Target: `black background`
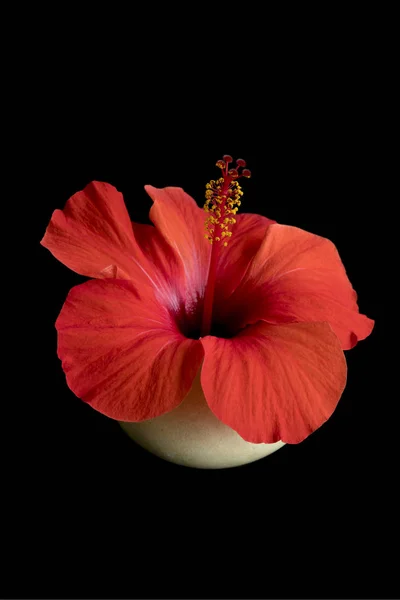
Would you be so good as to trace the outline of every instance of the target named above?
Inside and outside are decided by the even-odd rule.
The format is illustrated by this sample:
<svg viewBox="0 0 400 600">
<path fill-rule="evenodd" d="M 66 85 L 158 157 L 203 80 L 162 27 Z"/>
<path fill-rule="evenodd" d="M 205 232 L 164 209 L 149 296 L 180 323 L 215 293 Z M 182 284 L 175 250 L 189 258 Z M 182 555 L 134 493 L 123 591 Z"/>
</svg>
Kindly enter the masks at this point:
<svg viewBox="0 0 400 600">
<path fill-rule="evenodd" d="M 98 99 L 105 85 L 88 76 L 76 87 L 66 76 L 40 96 L 40 115 L 31 106 L 21 157 L 25 161 L 32 215 L 28 221 L 29 245 L 23 277 L 28 306 L 21 333 L 27 365 L 18 377 L 18 394 L 4 433 L 6 457 L 3 475 L 8 500 L 3 516 L 7 554 L 3 579 L 7 595 L 34 597 L 278 597 L 394 597 L 398 521 L 395 515 L 395 481 L 398 465 L 394 441 L 388 433 L 387 415 L 393 415 L 395 398 L 382 377 L 386 351 L 382 343 L 385 319 L 380 306 L 384 277 L 378 252 L 385 238 L 377 224 L 388 211 L 382 191 L 381 125 L 368 99 L 369 80 L 356 61 L 341 71 L 325 58 L 307 67 L 292 54 L 288 70 L 267 75 L 243 106 L 229 87 L 228 99 L 204 92 L 203 82 L 189 90 L 178 79 L 168 83 L 168 74 L 151 89 L 143 83 L 127 98 L 113 80 L 112 108 Z M 377 321 L 372 335 L 347 354 L 348 384 L 332 419 L 300 445 L 287 446 L 266 459 L 238 468 L 212 471 L 191 469 L 170 464 L 152 456 L 130 441 L 116 424 L 77 399 L 68 388 L 56 353 L 55 321 L 70 288 L 86 280 L 63 266 L 39 243 L 54 209 L 63 207 L 69 197 L 92 180 L 108 181 L 123 193 L 131 219 L 147 224 L 151 203 L 142 186 L 181 186 L 202 206 L 205 183 L 219 174 L 214 163 L 225 153 L 246 159 L 253 177 L 244 183 L 243 211 L 258 213 L 332 239 L 337 247 L 359 299 L 360 311 Z"/>
</svg>

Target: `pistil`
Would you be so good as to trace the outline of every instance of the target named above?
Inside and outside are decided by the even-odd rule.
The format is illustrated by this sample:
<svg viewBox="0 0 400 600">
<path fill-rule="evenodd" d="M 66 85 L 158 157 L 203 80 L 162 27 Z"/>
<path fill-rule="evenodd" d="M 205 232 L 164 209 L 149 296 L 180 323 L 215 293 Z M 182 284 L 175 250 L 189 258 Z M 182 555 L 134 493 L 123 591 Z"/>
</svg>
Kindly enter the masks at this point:
<svg viewBox="0 0 400 600">
<path fill-rule="evenodd" d="M 233 159 L 230 155 L 224 155 L 222 160 L 217 161 L 216 166 L 222 170 L 222 177 L 217 180 L 211 180 L 206 186 L 204 210 L 210 214 L 206 220 L 205 227 L 207 232 L 205 236 L 212 246 L 209 270 L 205 291 L 201 333 L 203 337 L 210 334 L 212 319 L 212 311 L 217 274 L 217 269 L 220 252 L 224 251 L 232 234 L 230 227 L 236 223 L 235 216 L 241 203 L 242 190 L 237 180 L 243 176 L 249 178 L 251 174 L 250 170 L 245 168 L 240 174 L 239 169 L 246 166 L 245 160 L 239 158 L 236 162 L 236 168 L 228 168 Z"/>
</svg>

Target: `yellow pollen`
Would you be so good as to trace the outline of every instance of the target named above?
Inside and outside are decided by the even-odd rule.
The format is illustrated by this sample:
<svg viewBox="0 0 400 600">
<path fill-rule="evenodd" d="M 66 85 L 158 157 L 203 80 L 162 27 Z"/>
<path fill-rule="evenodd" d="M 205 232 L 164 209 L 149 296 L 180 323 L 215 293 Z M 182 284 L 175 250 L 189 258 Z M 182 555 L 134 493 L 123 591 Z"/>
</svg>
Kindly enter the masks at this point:
<svg viewBox="0 0 400 600">
<path fill-rule="evenodd" d="M 245 168 L 241 174 L 238 168 L 246 165 L 242 159 L 238 159 L 236 168 L 230 169 L 229 164 L 233 159 L 226 155 L 223 160 L 218 160 L 216 165 L 221 171 L 223 176 L 215 180 L 210 180 L 206 185 L 204 210 L 208 215 L 205 222 L 206 235 L 204 236 L 211 244 L 222 241 L 222 245 L 226 247 L 229 239 L 232 235 L 231 227 L 237 223 L 236 219 L 232 215 L 236 215 L 238 209 L 241 205 L 241 198 L 243 194 L 242 188 L 237 180 L 238 177 L 250 177 L 250 171 Z"/>
</svg>

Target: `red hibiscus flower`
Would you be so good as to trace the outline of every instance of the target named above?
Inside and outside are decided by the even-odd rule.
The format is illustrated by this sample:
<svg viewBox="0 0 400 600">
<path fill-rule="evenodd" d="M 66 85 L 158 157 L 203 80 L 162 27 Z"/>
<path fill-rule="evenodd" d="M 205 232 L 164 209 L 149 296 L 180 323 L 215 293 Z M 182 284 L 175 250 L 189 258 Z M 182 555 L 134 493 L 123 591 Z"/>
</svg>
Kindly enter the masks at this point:
<svg viewBox="0 0 400 600">
<path fill-rule="evenodd" d="M 184 400 L 199 369 L 204 397 L 215 416 L 251 443 L 300 442 L 330 418 L 345 387 L 347 370 L 343 352 L 370 334 L 374 321 L 359 313 L 355 294 L 333 242 L 319 236 L 254 214 L 236 214 L 242 193 L 238 177 L 251 175 L 240 158 L 235 169 L 228 170 L 231 157 L 217 163 L 223 176 L 207 185 L 205 211 L 180 188 L 144 187 L 154 202 L 149 214 L 154 226 L 131 223 L 121 193 L 107 183 L 93 182 L 69 199 L 63 211 L 55 210 L 42 242 L 56 258 L 76 272 L 94 279 L 72 288 L 56 322 L 59 354 L 69 387 L 80 398 L 112 419 L 135 422 L 157 417 L 177 407 Z"/>
</svg>

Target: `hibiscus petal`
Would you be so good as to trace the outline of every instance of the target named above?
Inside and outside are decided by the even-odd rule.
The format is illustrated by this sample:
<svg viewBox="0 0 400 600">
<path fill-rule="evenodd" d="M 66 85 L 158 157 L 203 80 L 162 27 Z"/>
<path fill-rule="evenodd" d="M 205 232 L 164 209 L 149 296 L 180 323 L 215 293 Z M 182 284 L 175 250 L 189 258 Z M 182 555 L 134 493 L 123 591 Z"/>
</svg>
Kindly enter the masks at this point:
<svg viewBox="0 0 400 600">
<path fill-rule="evenodd" d="M 345 387 L 347 370 L 346 362 L 337 337 L 327 323 L 296 323 L 284 325 L 272 325 L 265 323 L 258 323 L 248 327 L 231 340 L 207 336 L 201 340 L 205 353 L 201 374 L 201 384 L 208 404 L 215 415 L 223 422 L 239 433 L 246 441 L 254 443 L 274 443 L 280 440 L 289 443 L 299 443 L 319 427 L 331 416 Z"/>
<path fill-rule="evenodd" d="M 67 201 L 64 210 L 55 210 L 42 240 L 41 244 L 50 250 L 55 257 L 75 272 L 89 277 L 100 278 L 113 278 L 132 279 L 144 285 L 154 285 L 151 275 L 147 271 L 145 262 L 134 237 L 129 216 L 125 206 L 122 194 L 112 185 L 94 181 L 75 194 Z"/>
<path fill-rule="evenodd" d="M 329 322 L 341 342 L 343 349 L 350 349 L 360 340 L 368 336 L 372 330 L 374 321 L 359 313 L 356 294 L 352 287 L 335 246 L 331 241 L 294 227 L 274 224 L 268 228 L 264 239 L 240 284 L 225 305 L 224 320 L 237 320 L 238 328 L 262 319 L 272 323 L 324 321 Z"/>
<path fill-rule="evenodd" d="M 169 245 L 182 265 L 187 283 L 187 302 L 191 302 L 194 308 L 203 297 L 208 273 L 211 251 L 211 246 L 204 236 L 205 213 L 196 203 L 193 199 L 180 188 L 174 187 L 159 189 L 146 184 L 145 189 L 152 199 L 154 203 L 150 211 L 150 218 Z"/>
<path fill-rule="evenodd" d="M 185 297 L 186 285 L 182 263 L 178 260 L 177 256 L 158 230 L 153 225 L 141 224 L 132 222 L 132 228 L 137 243 L 145 257 L 156 271 L 157 275 L 157 280 L 165 292 L 165 294 L 173 294 L 171 298 L 171 304 L 177 307 L 177 303 Z"/>
<path fill-rule="evenodd" d="M 196 303 L 194 298 L 188 290 L 183 265 L 181 261 L 156 227 L 144 224 L 132 223 L 133 231 L 137 242 L 146 259 L 150 261 L 156 272 L 156 277 L 162 303 L 169 308 L 179 326 L 181 333 L 193 332 L 200 327 L 202 300 Z"/>
<path fill-rule="evenodd" d="M 249 213 L 243 213 L 235 215 L 236 223 L 231 228 L 233 234 L 227 247 L 221 246 L 217 267 L 217 282 L 215 292 L 215 305 L 222 304 L 228 296 L 232 294 L 242 279 L 247 269 L 249 264 L 259 249 L 264 239 L 268 226 L 277 222 L 263 216 Z"/>
<path fill-rule="evenodd" d="M 313 320 L 318 321 L 325 320 L 329 323 L 341 342 L 342 348 L 346 350 L 353 348 L 357 342 L 366 338 L 371 332 L 375 322 L 359 312 L 355 297 L 352 293 L 351 285 L 346 276 L 334 274 L 324 269 L 314 270 L 303 269 L 305 270 L 290 273 L 277 280 L 273 280 L 263 291 L 264 300 L 262 302 L 263 306 L 260 310 L 265 320 L 272 323 L 307 322 Z M 265 307 L 265 297 L 269 298 Z M 255 305 L 258 298 L 254 298 Z M 260 294 L 256 295 L 260 298 Z"/>
<path fill-rule="evenodd" d="M 140 421 L 158 416 L 171 410 L 181 403 L 190 389 L 203 357 L 203 350 L 200 341 L 187 339 L 179 333 L 169 312 L 150 295 L 139 293 L 130 281 L 123 280 L 91 280 L 71 290 L 56 322 L 58 333 L 58 352 L 70 389 L 80 398 L 102 413 L 114 419 L 125 421 Z"/>
</svg>

